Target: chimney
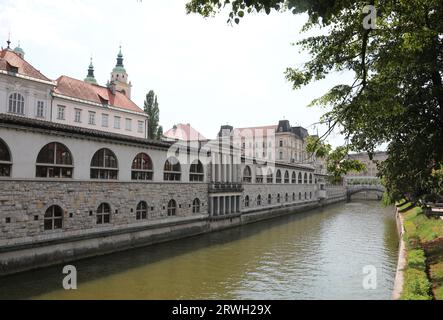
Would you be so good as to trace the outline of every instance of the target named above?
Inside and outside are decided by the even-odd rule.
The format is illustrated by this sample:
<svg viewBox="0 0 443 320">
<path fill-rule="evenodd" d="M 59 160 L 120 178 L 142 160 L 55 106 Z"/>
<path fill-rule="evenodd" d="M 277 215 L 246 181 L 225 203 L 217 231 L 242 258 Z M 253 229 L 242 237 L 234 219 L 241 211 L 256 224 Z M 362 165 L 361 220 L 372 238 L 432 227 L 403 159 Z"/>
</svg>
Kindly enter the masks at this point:
<svg viewBox="0 0 443 320">
<path fill-rule="evenodd" d="M 222 125 L 220 128 L 220 130 L 218 134 L 219 137 L 228 136 L 230 135 L 233 130 L 233 127 L 229 125 Z"/>
<path fill-rule="evenodd" d="M 110 91 L 111 91 L 113 95 L 115 95 L 116 89 L 116 85 L 114 81 L 109 81 L 111 82 L 108 82 L 107 86 Z"/>
</svg>

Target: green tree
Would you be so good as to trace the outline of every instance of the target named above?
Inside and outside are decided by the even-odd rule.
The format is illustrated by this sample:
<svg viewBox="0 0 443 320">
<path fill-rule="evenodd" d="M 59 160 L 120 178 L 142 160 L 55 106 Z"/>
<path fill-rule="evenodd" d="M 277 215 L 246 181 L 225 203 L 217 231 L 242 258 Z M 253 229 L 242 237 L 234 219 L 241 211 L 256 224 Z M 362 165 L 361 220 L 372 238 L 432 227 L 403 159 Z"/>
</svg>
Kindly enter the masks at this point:
<svg viewBox="0 0 443 320">
<path fill-rule="evenodd" d="M 146 96 L 144 103 L 144 112 L 149 116 L 148 125 L 148 138 L 153 139 L 161 139 L 163 131 L 161 126 L 159 126 L 159 109 L 157 97 L 152 89 L 150 90 Z"/>
<path fill-rule="evenodd" d="M 296 89 L 313 81 L 326 78 L 331 72 L 351 72 L 354 78 L 353 83 L 342 83 L 333 87 L 323 96 L 315 100 L 312 104 L 333 107 L 322 116 L 322 122 L 329 126 L 325 136 L 338 127 L 348 140 L 352 149 L 356 151 L 367 151 L 371 158 L 377 147 L 384 143 L 389 143 L 387 160 L 379 168 L 388 192 L 393 201 L 403 197 L 406 192 L 411 199 L 426 198 L 436 186 L 432 174 L 433 170 L 438 170 L 443 160 L 443 90 L 442 81 L 443 59 L 443 1 L 438 0 L 238 0 L 191 0 L 186 6 L 188 12 L 196 12 L 208 17 L 228 7 L 229 21 L 239 23 L 246 13 L 291 10 L 294 14 L 307 13 L 309 18 L 302 31 L 307 31 L 316 28 L 327 31 L 317 36 L 309 36 L 297 43 L 310 54 L 311 59 L 299 68 L 287 68 L 286 77 Z M 368 5 L 372 5 L 371 10 L 376 9 L 375 29 L 363 24 L 368 17 L 368 11 L 362 10 Z"/>
<path fill-rule="evenodd" d="M 316 136 L 308 136 L 307 138 L 306 147 L 306 151 L 309 154 L 319 158 L 325 158 L 329 155 L 332 150 L 332 149 L 331 145 L 326 143 L 322 141 Z"/>
<path fill-rule="evenodd" d="M 330 145 L 322 141 L 317 137 L 313 136 L 309 136 L 307 140 L 306 151 L 314 156 L 326 159 L 326 165 L 329 175 L 330 173 L 329 179 L 331 183 L 336 184 L 342 183 L 343 179 L 343 176 L 352 171 L 360 172 L 366 169 L 366 166 L 358 160 L 350 159 L 348 155 L 349 149 L 343 146 L 337 147 L 334 151 Z"/>
<path fill-rule="evenodd" d="M 329 174 L 330 174 L 329 178 L 331 183 L 335 184 L 342 183 L 343 179 L 343 176 L 352 171 L 360 172 L 365 170 L 366 166 L 358 160 L 354 159 L 350 159 L 348 156 L 349 149 L 344 146 L 340 146 L 333 150 L 327 157 L 327 169 Z"/>
<path fill-rule="evenodd" d="M 157 130 L 156 137 L 157 135 L 157 139 L 161 139 L 163 135 L 163 127 L 161 126 L 159 126 Z"/>
</svg>

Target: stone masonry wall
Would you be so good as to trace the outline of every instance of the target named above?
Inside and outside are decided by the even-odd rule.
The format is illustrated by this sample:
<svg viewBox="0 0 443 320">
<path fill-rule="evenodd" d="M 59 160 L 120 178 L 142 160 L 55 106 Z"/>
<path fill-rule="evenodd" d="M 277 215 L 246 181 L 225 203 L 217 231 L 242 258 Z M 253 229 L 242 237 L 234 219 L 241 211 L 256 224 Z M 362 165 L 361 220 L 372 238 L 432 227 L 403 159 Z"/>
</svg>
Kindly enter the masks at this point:
<svg viewBox="0 0 443 320">
<path fill-rule="evenodd" d="M 1 180 L 0 185 L 0 247 L 24 243 L 64 238 L 64 237 L 118 229 L 127 227 L 147 225 L 166 220 L 178 220 L 200 215 L 207 215 L 207 208 L 208 196 L 206 183 L 181 183 L 109 182 L 69 181 L 49 181 Z M 63 229 L 55 230 L 44 230 L 44 212 L 52 205 L 58 205 L 64 210 Z M 108 203 L 111 208 L 111 220 L 109 224 L 96 225 L 96 212 L 99 205 L 104 202 Z M 136 220 L 136 206 L 141 201 L 146 201 L 148 205 L 148 220 Z M 167 217 L 167 205 L 170 199 L 174 199 L 177 203 L 177 214 L 173 217 Z M 201 203 L 200 213 L 192 213 L 192 203 L 195 198 L 199 199 Z"/>
<path fill-rule="evenodd" d="M 266 208 L 290 204 L 299 204 L 308 201 L 318 201 L 318 187 L 314 184 L 268 184 L 264 183 L 262 184 L 243 184 L 244 188 L 241 207 L 243 212 L 253 211 L 259 208 Z M 249 207 L 245 207 L 245 197 L 249 195 Z M 258 195 L 261 195 L 261 205 L 257 205 L 257 199 Z M 268 195 L 271 194 L 272 198 L 271 204 L 268 204 Z M 277 202 L 277 197 L 280 193 L 280 203 Z M 285 200 L 286 192 L 288 195 L 288 201 Z M 295 200 L 293 200 L 293 195 L 295 192 Z M 301 200 L 299 197 L 301 192 Z M 313 197 L 309 197 L 311 193 Z M 305 197 L 305 192 L 306 194 L 306 200 Z"/>
</svg>

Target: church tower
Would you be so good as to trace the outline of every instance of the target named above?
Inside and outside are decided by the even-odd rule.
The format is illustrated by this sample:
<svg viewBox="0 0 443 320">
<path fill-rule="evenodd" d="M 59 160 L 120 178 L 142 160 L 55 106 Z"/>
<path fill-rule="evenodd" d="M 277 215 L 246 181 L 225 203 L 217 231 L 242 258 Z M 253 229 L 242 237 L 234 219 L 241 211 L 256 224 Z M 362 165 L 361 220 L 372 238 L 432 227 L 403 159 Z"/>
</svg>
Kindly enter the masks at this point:
<svg viewBox="0 0 443 320">
<path fill-rule="evenodd" d="M 111 81 L 114 85 L 116 90 L 121 92 L 125 95 L 130 99 L 131 97 L 131 89 L 132 85 L 131 82 L 128 82 L 128 74 L 127 74 L 123 64 L 123 56 L 121 51 L 121 47 L 120 45 L 120 50 L 117 57 L 117 61 L 116 65 L 112 71 L 111 76 Z"/>
<path fill-rule="evenodd" d="M 97 82 L 94 75 L 94 68 L 92 62 L 92 58 L 91 56 L 90 64 L 88 70 L 87 77 L 83 80 L 86 82 L 97 85 Z"/>
</svg>

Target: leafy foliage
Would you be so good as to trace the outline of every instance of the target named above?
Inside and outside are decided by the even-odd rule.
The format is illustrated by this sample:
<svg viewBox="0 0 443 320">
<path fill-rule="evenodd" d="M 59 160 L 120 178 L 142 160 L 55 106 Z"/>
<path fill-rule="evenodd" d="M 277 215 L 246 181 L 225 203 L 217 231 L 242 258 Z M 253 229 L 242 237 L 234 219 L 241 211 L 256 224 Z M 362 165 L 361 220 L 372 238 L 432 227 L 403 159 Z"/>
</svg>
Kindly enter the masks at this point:
<svg viewBox="0 0 443 320">
<path fill-rule="evenodd" d="M 430 291 L 431 285 L 429 281 L 425 272 L 421 270 L 419 270 L 412 268 L 407 268 L 405 275 L 405 281 L 401 299 L 406 300 L 431 300 L 432 296 L 430 295 Z"/>
<path fill-rule="evenodd" d="M 163 132 L 162 126 L 159 126 L 159 109 L 157 97 L 152 89 L 150 90 L 146 96 L 144 104 L 144 112 L 149 116 L 148 125 L 148 138 L 153 139 L 161 139 Z"/>
<path fill-rule="evenodd" d="M 318 138 L 314 136 L 309 136 L 307 140 L 306 151 L 311 154 L 315 155 L 317 157 L 326 159 L 327 170 L 330 175 L 329 179 L 332 184 L 337 184 L 342 182 L 342 177 L 351 171 L 362 171 L 366 169 L 365 165 L 358 160 L 348 158 L 349 148 L 341 146 L 332 151 L 332 146 L 322 141 Z"/>
<path fill-rule="evenodd" d="M 349 150 L 348 147 L 340 146 L 330 153 L 327 158 L 327 171 L 331 174 L 330 178 L 330 182 L 335 183 L 342 183 L 342 177 L 351 171 L 356 171 L 358 172 L 366 170 L 366 166 L 358 160 L 348 158 L 348 154 Z"/>
<path fill-rule="evenodd" d="M 408 265 L 409 268 L 414 268 L 420 270 L 425 271 L 426 264 L 426 260 L 424 252 L 422 249 L 418 249 L 414 250 L 409 250 L 407 259 Z"/>
<path fill-rule="evenodd" d="M 307 13 L 309 18 L 302 31 L 316 27 L 327 30 L 327 34 L 308 37 L 297 43 L 313 57 L 300 68 L 287 68 L 286 77 L 297 89 L 313 81 L 326 78 L 329 73 L 337 71 L 351 71 L 354 76 L 354 83 L 343 83 L 334 87 L 325 95 L 312 102 L 317 105 L 332 106 L 332 110 L 324 114 L 322 121 L 329 126 L 329 133 L 337 126 L 350 142 L 352 149 L 367 151 L 371 156 L 380 144 L 389 143 L 388 160 L 379 168 L 389 195 L 394 200 L 401 199 L 406 192 L 409 198 L 415 200 L 422 199 L 434 200 L 443 193 L 442 187 L 432 174 L 443 162 L 443 96 L 442 76 L 443 64 L 443 1 L 439 0 L 295 0 L 191 0 L 186 6 L 187 12 L 196 12 L 206 17 L 216 14 L 226 7 L 229 11 L 229 21 L 239 23 L 246 13 L 291 10 L 294 14 Z M 362 22 L 366 15 L 362 9 L 367 5 L 374 5 L 377 10 L 376 29 L 365 29 Z"/>
</svg>

